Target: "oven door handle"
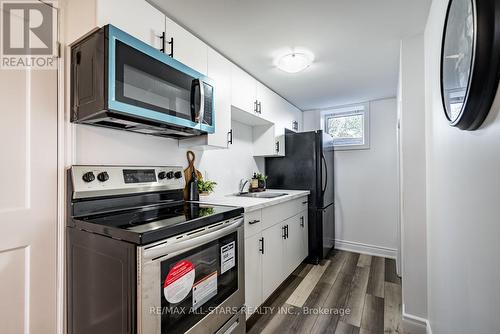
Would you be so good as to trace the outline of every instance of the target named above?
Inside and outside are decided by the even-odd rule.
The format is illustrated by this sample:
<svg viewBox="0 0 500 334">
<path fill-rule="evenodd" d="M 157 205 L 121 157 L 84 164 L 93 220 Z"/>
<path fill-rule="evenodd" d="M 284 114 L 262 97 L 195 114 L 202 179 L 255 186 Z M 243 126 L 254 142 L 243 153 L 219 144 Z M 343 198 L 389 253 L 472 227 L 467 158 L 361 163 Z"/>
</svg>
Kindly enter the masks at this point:
<svg viewBox="0 0 500 334">
<path fill-rule="evenodd" d="M 150 248 L 144 249 L 143 256 L 143 261 L 147 262 L 152 261 L 165 259 L 166 256 L 176 254 L 180 251 L 186 251 L 214 240 L 233 232 L 243 225 L 243 218 L 241 217 L 232 221 L 229 225 L 225 223 L 211 228 L 207 227 L 199 232 L 195 232 L 192 234 L 186 234 L 179 239 L 175 238 L 169 239 L 165 242 Z"/>
</svg>

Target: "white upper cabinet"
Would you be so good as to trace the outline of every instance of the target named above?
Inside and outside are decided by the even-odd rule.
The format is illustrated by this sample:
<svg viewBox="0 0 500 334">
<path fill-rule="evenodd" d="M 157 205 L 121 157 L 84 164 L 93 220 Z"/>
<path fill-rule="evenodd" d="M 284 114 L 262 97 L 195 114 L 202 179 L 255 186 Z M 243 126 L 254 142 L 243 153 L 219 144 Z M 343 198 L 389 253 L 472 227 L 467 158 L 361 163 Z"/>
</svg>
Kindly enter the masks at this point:
<svg viewBox="0 0 500 334">
<path fill-rule="evenodd" d="M 253 141 L 254 151 L 253 155 L 263 157 L 285 156 L 285 145 L 284 134 L 276 134 L 276 125 L 264 125 L 260 126 L 253 126 Z"/>
<path fill-rule="evenodd" d="M 173 52 L 173 58 L 203 74 L 207 75 L 208 61 L 208 46 L 202 41 L 173 21 L 167 17 L 165 17 L 165 53 L 169 54 Z M 173 44 L 169 44 L 172 38 L 173 38 Z"/>
<path fill-rule="evenodd" d="M 260 82 L 257 82 L 257 96 L 256 94 L 258 112 L 259 116 L 260 116 L 274 122 L 275 118 L 274 116 L 280 107 L 279 102 L 280 104 L 281 97 Z"/>
<path fill-rule="evenodd" d="M 231 70 L 232 64 L 224 57 L 209 47 L 208 52 L 208 77 L 212 78 L 215 82 L 215 86 L 214 90 L 215 94 L 215 118 L 216 132 L 209 136 L 209 145 L 218 147 L 227 148 L 228 142 L 228 135 L 231 129 Z"/>
<path fill-rule="evenodd" d="M 162 44 L 161 35 L 165 28 L 165 15 L 145 1 L 139 0 L 96 0 L 96 13 L 97 15 L 96 22 L 98 26 L 103 26 L 107 24 L 111 24 L 137 38 L 160 50 Z M 88 5 L 91 5 L 91 1 L 87 1 Z"/>
<path fill-rule="evenodd" d="M 256 97 L 257 81 L 251 76 L 240 68 L 233 64 L 231 71 L 231 104 L 235 107 L 248 113 L 257 114 L 257 101 Z"/>
<path fill-rule="evenodd" d="M 228 146 L 229 133 L 231 129 L 231 70 L 232 64 L 227 59 L 211 48 L 208 48 L 208 67 L 207 76 L 211 78 L 214 82 L 214 88 L 215 128 L 215 133 L 203 136 L 193 137 L 179 141 L 179 147 L 190 148 L 212 149 L 227 148 Z"/>
</svg>

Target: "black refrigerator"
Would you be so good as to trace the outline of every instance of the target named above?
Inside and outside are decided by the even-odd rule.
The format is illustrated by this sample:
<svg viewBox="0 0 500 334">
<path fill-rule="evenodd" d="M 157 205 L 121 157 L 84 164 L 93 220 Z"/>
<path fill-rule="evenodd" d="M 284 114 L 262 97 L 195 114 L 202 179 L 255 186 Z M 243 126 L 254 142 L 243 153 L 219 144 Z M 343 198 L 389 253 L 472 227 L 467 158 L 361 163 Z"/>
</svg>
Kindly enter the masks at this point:
<svg viewBox="0 0 500 334">
<path fill-rule="evenodd" d="M 285 157 L 265 158 L 265 171 L 268 178 L 266 182 L 269 189 L 310 190 L 308 214 L 309 228 L 309 255 L 307 261 L 316 264 L 326 256 L 334 246 L 335 232 L 334 189 L 334 152 L 331 143 L 331 136 L 324 134 L 322 130 L 296 133 L 285 129 Z"/>
</svg>

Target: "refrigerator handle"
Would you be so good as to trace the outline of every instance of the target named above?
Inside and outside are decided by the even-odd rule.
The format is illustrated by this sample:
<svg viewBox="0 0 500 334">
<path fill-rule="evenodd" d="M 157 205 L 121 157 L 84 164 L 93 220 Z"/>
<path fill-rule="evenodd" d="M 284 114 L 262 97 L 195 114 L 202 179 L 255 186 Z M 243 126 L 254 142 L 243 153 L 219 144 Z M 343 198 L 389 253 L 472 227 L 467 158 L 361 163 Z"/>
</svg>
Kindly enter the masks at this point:
<svg viewBox="0 0 500 334">
<path fill-rule="evenodd" d="M 328 182 L 328 170 L 326 160 L 323 154 L 323 152 L 321 155 L 322 163 L 324 163 L 325 171 L 325 179 L 324 188 L 322 184 L 322 194 L 324 194 L 326 190 Z"/>
</svg>

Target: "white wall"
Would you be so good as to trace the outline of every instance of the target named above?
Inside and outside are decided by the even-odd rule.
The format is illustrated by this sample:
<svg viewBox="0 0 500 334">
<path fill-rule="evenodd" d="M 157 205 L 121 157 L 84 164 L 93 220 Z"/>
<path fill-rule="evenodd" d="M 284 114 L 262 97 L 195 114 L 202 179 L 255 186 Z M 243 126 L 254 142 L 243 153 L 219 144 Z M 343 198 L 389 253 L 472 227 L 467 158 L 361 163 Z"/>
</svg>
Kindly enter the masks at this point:
<svg viewBox="0 0 500 334">
<path fill-rule="evenodd" d="M 444 116 L 440 96 L 439 77 L 440 47 L 447 0 L 433 0 L 425 34 L 425 69 L 426 97 L 427 207 L 428 277 L 428 308 L 430 324 L 434 334 L 498 333 L 500 326 L 500 289 L 497 284 L 500 280 L 500 136 L 499 95 L 483 127 L 477 131 L 469 132 L 450 127 Z"/>
<path fill-rule="evenodd" d="M 399 107 L 398 114 L 400 126 L 400 164 L 401 208 L 402 268 L 402 294 L 405 313 L 427 319 L 427 272 L 426 249 L 426 199 L 425 194 L 426 190 L 425 157 L 425 100 L 424 77 L 424 42 L 423 33 L 415 36 L 402 40 L 401 47 L 400 82 L 399 86 L 398 103 Z"/>
<path fill-rule="evenodd" d="M 335 151 L 335 175 L 336 247 L 347 247 L 361 251 L 370 251 L 382 255 L 395 256 L 398 245 L 397 231 L 398 217 L 397 137 L 396 133 L 397 121 L 396 99 L 392 98 L 370 102 L 370 149 L 366 150 Z M 306 130 L 320 129 L 320 111 L 305 111 L 304 116 L 304 125 Z"/>
<path fill-rule="evenodd" d="M 132 133 L 128 132 L 83 125 L 73 125 L 74 130 L 73 157 L 74 164 L 103 164 L 134 165 L 173 165 L 187 167 L 186 153 L 187 149 L 179 149 L 177 140 Z M 237 192 L 240 178 L 249 178 L 256 171 L 264 171 L 264 158 L 252 158 L 252 127 L 236 122 L 231 122 L 234 136 L 233 140 L 234 144 L 227 149 L 204 151 L 194 151 L 196 155 L 195 166 L 209 179 L 217 182 L 216 193 L 224 194 Z"/>
</svg>

